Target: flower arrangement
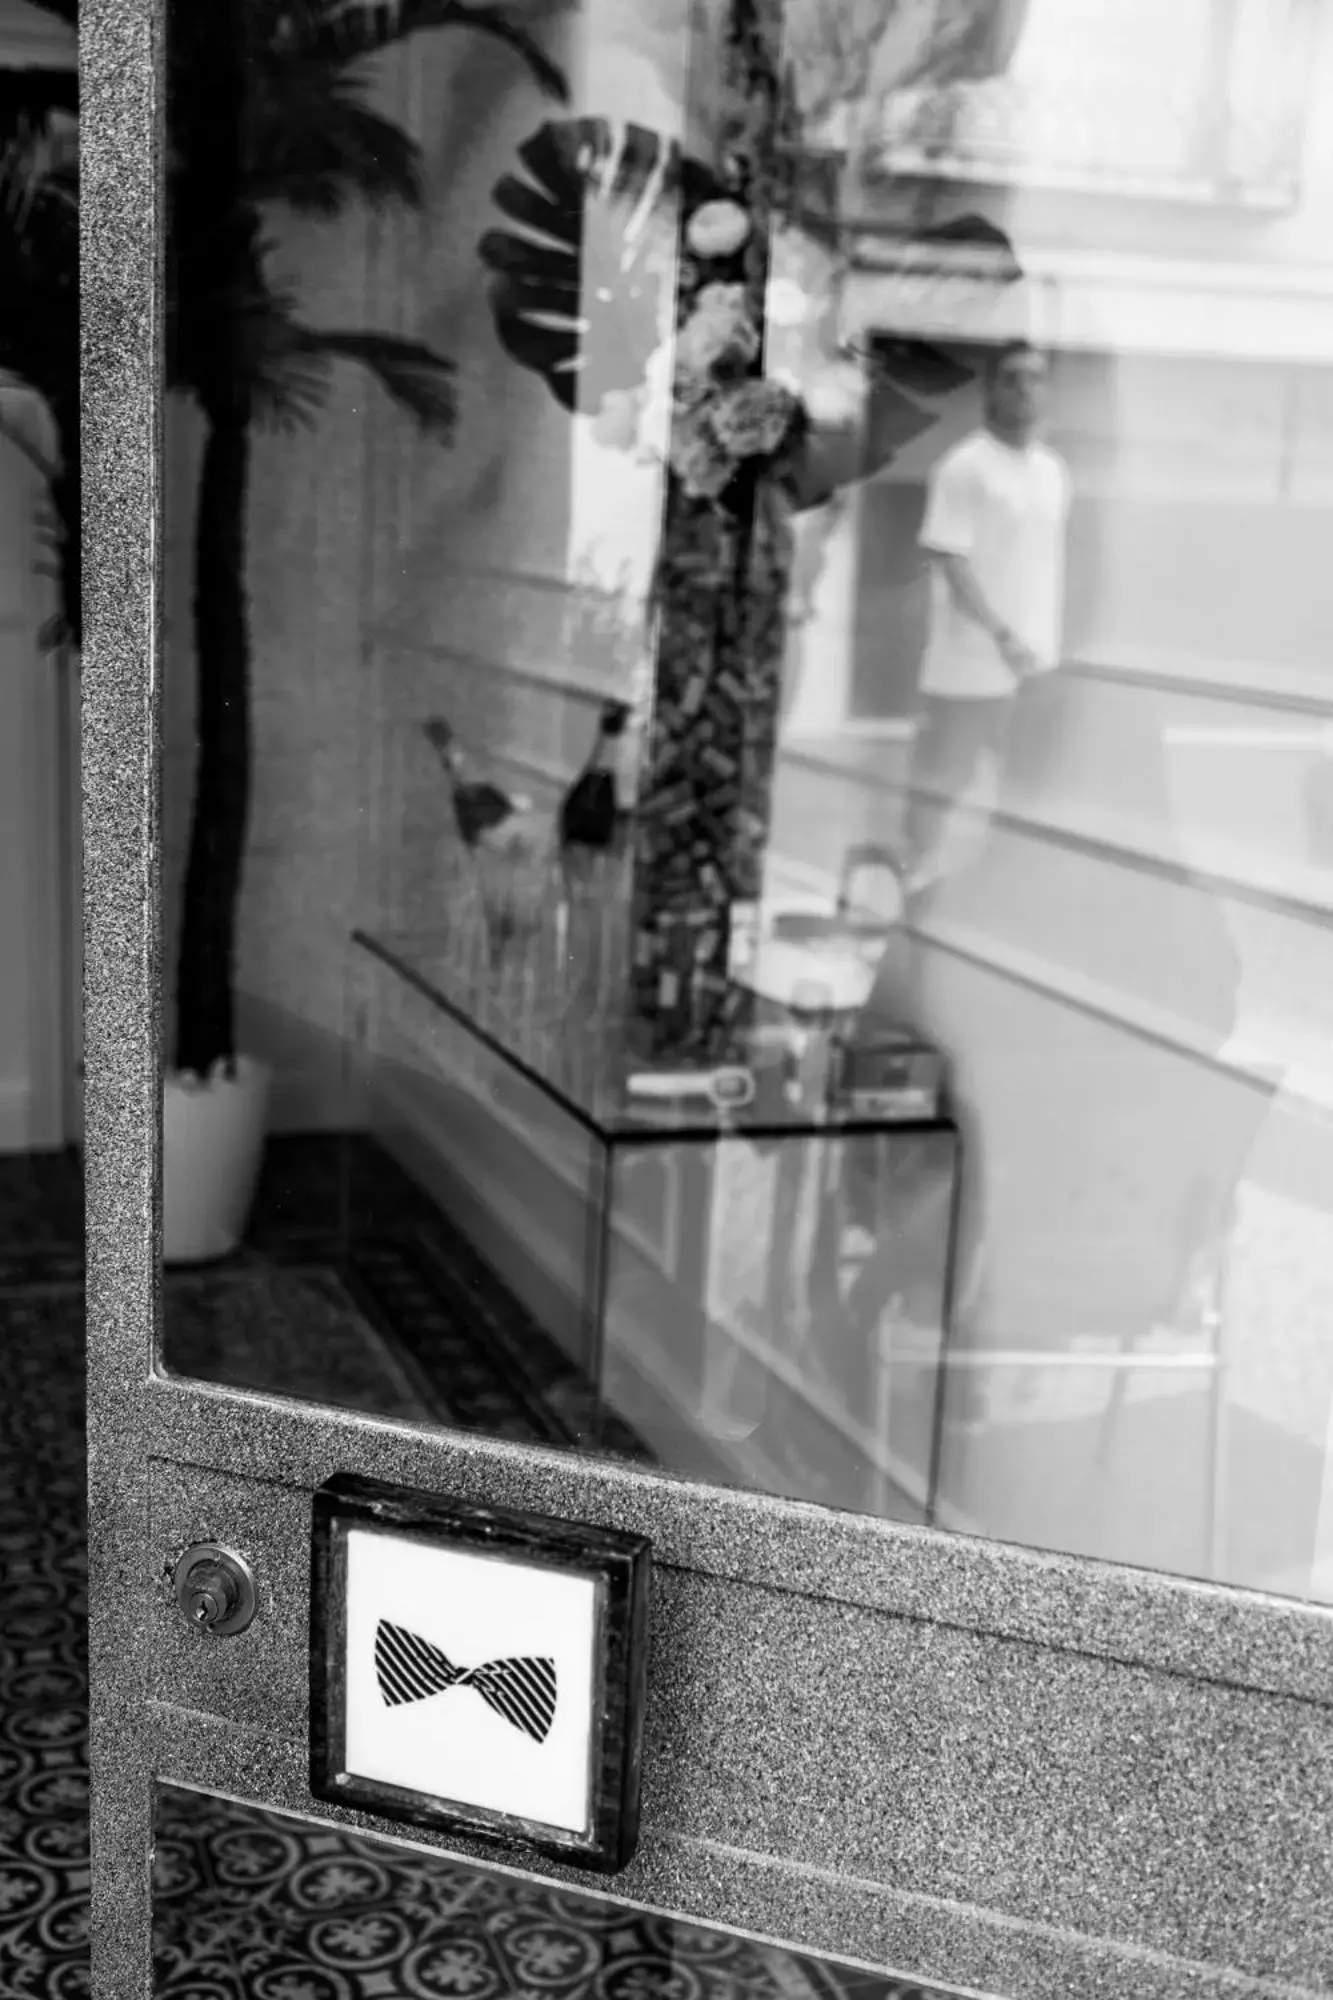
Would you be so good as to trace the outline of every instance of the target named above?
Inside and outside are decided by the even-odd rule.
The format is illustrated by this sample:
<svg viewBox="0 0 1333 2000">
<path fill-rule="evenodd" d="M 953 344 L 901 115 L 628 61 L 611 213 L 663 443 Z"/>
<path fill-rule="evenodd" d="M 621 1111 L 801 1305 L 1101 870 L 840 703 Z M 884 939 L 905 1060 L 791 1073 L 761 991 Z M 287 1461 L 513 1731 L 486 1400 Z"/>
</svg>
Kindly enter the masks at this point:
<svg viewBox="0 0 1333 2000">
<path fill-rule="evenodd" d="M 717 199 L 707 202 L 689 219 L 685 234 L 687 256 L 682 260 L 678 330 L 659 345 L 648 361 L 641 388 L 609 391 L 594 422 L 594 433 L 604 446 L 664 457 L 688 499 L 720 502 L 738 490 L 741 477 L 770 476 L 795 488 L 809 423 L 805 407 L 791 382 L 753 372 L 763 343 L 744 281 L 716 274 L 716 267 L 732 265 L 752 234 L 750 218 L 737 201 Z"/>
</svg>

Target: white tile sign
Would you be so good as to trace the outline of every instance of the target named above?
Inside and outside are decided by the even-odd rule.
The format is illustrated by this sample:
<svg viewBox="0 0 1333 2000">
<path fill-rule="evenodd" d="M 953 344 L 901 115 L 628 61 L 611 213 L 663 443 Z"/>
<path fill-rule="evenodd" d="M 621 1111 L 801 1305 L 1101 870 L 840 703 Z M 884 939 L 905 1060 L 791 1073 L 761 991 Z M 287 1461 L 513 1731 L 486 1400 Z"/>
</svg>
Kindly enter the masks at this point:
<svg viewBox="0 0 1333 2000">
<path fill-rule="evenodd" d="M 590 1825 L 598 1581 L 592 1577 L 353 1527 L 346 1539 L 345 1771 L 351 1776 L 577 1833 Z"/>
</svg>

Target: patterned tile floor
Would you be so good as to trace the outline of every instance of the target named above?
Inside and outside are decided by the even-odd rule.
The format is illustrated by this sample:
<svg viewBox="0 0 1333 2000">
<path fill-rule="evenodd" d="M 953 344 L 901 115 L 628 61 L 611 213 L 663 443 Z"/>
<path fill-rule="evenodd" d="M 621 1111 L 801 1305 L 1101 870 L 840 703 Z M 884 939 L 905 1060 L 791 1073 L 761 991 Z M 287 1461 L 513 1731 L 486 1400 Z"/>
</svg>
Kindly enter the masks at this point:
<svg viewBox="0 0 1333 2000">
<path fill-rule="evenodd" d="M 161 1798 L 155 1880 L 155 1949 L 160 2000 L 586 2000 L 928 2000 L 923 1989 L 476 1870 L 186 1793 L 168 1792 Z M 79 1184 L 74 1160 L 0 1158 L 0 1736 L 0 2000 L 75 2000 L 89 1991 L 87 1945 L 86 1591 Z M 249 1251 L 226 1276 L 246 1285 L 252 1332 L 274 1312 L 312 1315 L 325 1332 L 353 1323 L 346 1303 L 359 1280 L 331 1273 L 324 1256 L 344 1182 L 334 1147 L 299 1142 L 274 1149 Z M 466 1388 L 464 1421 L 509 1421 L 511 1436 L 553 1435 L 547 1424 L 581 1426 L 577 1385 L 550 1354 L 516 1370 L 508 1392 L 492 1355 Z M 195 1272 L 171 1280 L 183 1361 L 207 1351 L 225 1373 L 209 1279 Z M 452 1377 L 371 1340 L 355 1365 L 429 1402 Z M 425 1330 L 458 1341 L 445 1287 Z M 285 1280 L 264 1300 L 264 1271 Z"/>
<path fill-rule="evenodd" d="M 436 1420 L 525 1442 L 571 1444 L 643 1457 L 644 1445 L 602 1405 L 591 1384 L 418 1188 L 378 1147 L 362 1139 L 321 1136 L 271 1141 L 246 1251 L 225 1270 L 169 1273 L 163 1314 L 166 1364 L 184 1374 L 250 1388 L 267 1389 L 376 1414 Z"/>
</svg>

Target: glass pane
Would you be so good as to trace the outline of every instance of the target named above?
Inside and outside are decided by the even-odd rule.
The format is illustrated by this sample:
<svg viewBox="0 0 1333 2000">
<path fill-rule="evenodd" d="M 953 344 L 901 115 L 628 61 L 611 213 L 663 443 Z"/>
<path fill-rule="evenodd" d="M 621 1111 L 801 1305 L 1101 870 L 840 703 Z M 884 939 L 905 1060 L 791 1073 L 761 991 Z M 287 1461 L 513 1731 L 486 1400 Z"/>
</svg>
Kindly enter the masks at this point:
<svg viewBox="0 0 1333 2000">
<path fill-rule="evenodd" d="M 80 576 L 77 50 L 74 31 L 55 20 L 35 25 L 22 59 L 10 51 L 0 75 L 0 256 L 4 293 L 0 335 L 0 620 L 4 633 L 0 675 L 0 810 L 5 856 L 0 875 L 0 1268 L 5 1284 L 64 1281 L 78 1276 L 79 1174 L 74 1147 L 80 1128 L 80 953 L 78 663 L 81 629 Z"/>
<path fill-rule="evenodd" d="M 172 971 L 165 1177 L 168 1369 L 234 1385 L 636 1458 L 689 1476 L 1333 1602 L 1332 1232 L 1333 702 L 1328 685 L 1333 164 L 1333 27 L 1308 0 L 1194 0 L 1137 40 L 1109 0 L 830 9 L 789 0 L 771 34 L 736 0 L 660 13 L 591 0 L 436 30 L 407 7 L 172 8 L 166 876 Z"/>
<path fill-rule="evenodd" d="M 195 1793 L 165 1788 L 158 1793 L 154 1879 L 155 1991 L 164 2000 L 354 2000 L 394 1994 L 500 2000 L 539 1993 L 555 2000 L 893 2000 L 946 2000 L 946 1992 L 879 1971 L 810 1958 L 772 1944 L 635 1911 L 608 1899 L 502 1875 L 323 1825 L 309 1824 Z"/>
<path fill-rule="evenodd" d="M 0 610 L 0 818 L 5 838 L 0 873 L 0 1988 L 7 1994 L 65 2000 L 88 1991 L 88 1820 L 83 1241 L 79 1080 L 78 667 L 80 588 L 77 50 L 74 31 L 33 12 L 30 22 L 7 18 L 6 66 L 0 74 Z"/>
</svg>

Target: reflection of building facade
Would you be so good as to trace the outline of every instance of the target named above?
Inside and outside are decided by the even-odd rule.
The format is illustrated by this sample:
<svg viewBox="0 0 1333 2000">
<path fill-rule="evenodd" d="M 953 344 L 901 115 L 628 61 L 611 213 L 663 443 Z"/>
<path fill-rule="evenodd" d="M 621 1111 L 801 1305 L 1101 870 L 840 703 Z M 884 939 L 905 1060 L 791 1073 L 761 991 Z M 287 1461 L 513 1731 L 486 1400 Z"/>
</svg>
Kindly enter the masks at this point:
<svg viewBox="0 0 1333 2000">
<path fill-rule="evenodd" d="M 1268 698 L 1312 684 L 1333 612 L 1319 550 L 1332 478 L 1319 427 L 1323 293 L 1320 192 L 1333 186 L 1333 160 L 1311 149 L 1302 206 L 1283 217 L 921 175 L 900 185 L 866 172 L 855 187 L 856 264 L 837 298 L 848 334 L 934 336 L 964 351 L 1026 324 L 1056 349 L 1056 439 L 1075 473 L 1068 629 L 1077 660 L 1057 761 L 996 826 L 979 909 L 937 912 L 937 960 L 966 968 L 926 997 L 948 1056 L 998 1180 L 989 1318 L 955 1374 L 944 1481 L 949 1522 L 1020 1540 L 1280 1582 L 1278 1562 L 1213 1537 L 1210 1336 L 1188 1323 L 1191 1249 L 1218 1217 L 1246 1144 L 1252 1054 L 1234 1046 L 1225 1078 L 1207 1064 L 1230 1025 L 1214 906 L 1183 870 L 1207 868 L 1237 885 L 1223 900 L 1262 1054 L 1294 993 L 1333 991 L 1318 933 L 1299 915 L 1261 905 L 1263 884 L 1296 885 L 1304 851 L 1293 775 L 1308 752 Z M 588 752 L 616 654 L 572 616 L 570 587 L 601 554 L 601 581 L 643 595 L 661 506 L 654 468 L 608 454 L 500 352 L 476 272 L 475 241 L 495 219 L 491 190 L 546 110 L 524 98 L 495 120 L 455 190 L 456 161 L 433 157 L 432 255 L 404 235 L 384 249 L 403 325 L 431 329 L 467 371 L 454 449 L 427 452 L 371 410 L 368 473 L 382 538 L 370 665 L 352 657 L 355 607 L 329 599 L 278 624 L 293 569 L 319 547 L 322 576 L 356 577 L 355 513 L 327 476 L 266 451 L 252 566 L 256 599 L 268 620 L 256 675 L 262 701 L 297 680 L 389 718 L 372 760 L 352 756 L 358 723 L 341 725 L 337 789 L 375 781 L 377 895 L 389 917 L 437 922 L 448 902 L 439 777 L 421 736 L 421 717 L 445 713 L 498 777 L 551 810 Z M 938 420 L 872 484 L 810 520 L 812 615 L 797 639 L 768 885 L 775 908 L 826 916 L 848 846 L 894 837 L 898 748 L 883 733 L 907 718 L 921 632 L 915 537 L 923 480 L 936 455 L 976 417 L 971 390 L 935 398 Z M 445 1164 L 485 1251 L 512 1276 L 528 1253 L 533 1314 L 555 1324 L 584 1284 L 580 1214 L 590 1180 L 584 1136 L 471 1039 L 377 973 L 375 1031 L 414 1152 Z M 287 954 L 270 949 L 304 918 L 288 906 L 294 853 L 350 906 L 355 867 L 332 847 L 315 804 L 292 829 L 293 771 L 262 748 L 256 843 L 282 847 L 288 872 L 257 871 L 247 902 L 250 1017 L 291 1039 Z M 618 36 L 589 32 L 577 110 L 617 105 L 657 125 L 679 99 L 683 9 L 658 61 L 637 50 L 620 6 Z M 970 210 L 987 212 L 1015 243 L 1026 278 L 1008 287 L 902 268 L 902 231 Z M 337 1024 L 348 911 L 321 933 L 320 975 L 300 997 L 305 1123 Z M 350 318 L 374 274 L 302 242 L 332 312 Z M 754 1355 L 719 1319 L 707 1393 L 729 1417 Z M 1144 1412 L 1178 1424 L 1172 1449 L 1149 1456 L 1157 1479 L 1180 1467 L 1175 1504 L 1144 1473 Z M 668 1199 L 654 1177 L 633 1218 L 641 1240 L 670 1238 Z M 1253 1350 L 1237 1358 L 1251 1399 L 1289 1428 Z M 1109 1462 L 1091 1475 L 1082 1442 L 1109 1408 Z M 300 784 L 336 787 L 325 748 L 299 765 Z M 670 1317 L 650 1323 L 640 1305 L 633 1332 L 672 1354 Z M 820 1449 L 846 1487 L 848 1434 L 832 1428 Z M 835 288 L 816 263 L 796 281 L 830 309 Z M 765 1396 L 812 1399 L 770 1369 Z M 1307 1426 L 1326 1415 L 1317 1370 L 1304 1414 Z M 1195 1164 L 1227 1166 L 1194 1200 Z M 1173 1186 L 1133 1175 L 1134 1158 L 1149 1157 Z M 895 1355 L 917 1334 L 888 1316 Z M 430 87 L 454 113 L 444 62 Z"/>
<path fill-rule="evenodd" d="M 1306 8 L 1189 7 L 1154 16 L 1158 50 L 1170 19 L 1184 92 L 1207 97 L 1217 69 L 1267 83 L 1268 127 L 1287 150 L 1284 207 L 1267 205 L 1278 183 L 1257 164 L 1278 146 L 1249 145 L 1250 177 L 1174 180 L 1163 163 L 1155 181 L 1143 162 L 1192 127 L 1124 65 L 1123 11 L 1084 5 L 1077 35 L 1059 12 L 1035 4 L 1010 75 L 993 83 L 953 85 L 938 101 L 988 106 L 1014 140 L 1008 151 L 977 110 L 966 146 L 935 159 L 905 145 L 905 132 L 932 100 L 913 92 L 888 100 L 879 143 L 843 204 L 855 223 L 843 318 L 848 330 L 899 329 L 905 307 L 917 331 L 976 340 L 1019 329 L 1051 344 L 1060 358 L 1056 422 L 1086 504 L 1095 495 L 1133 589 L 1114 589 L 1102 548 L 1098 614 L 1074 606 L 1069 645 L 1078 651 L 1233 662 L 1263 657 L 1266 673 L 1319 671 L 1328 610 L 1305 590 L 1261 607 L 1229 552 L 1277 543 L 1309 576 L 1318 575 L 1302 557 L 1330 482 L 1327 356 L 1333 352 L 1333 274 L 1326 252 L 1333 201 L 1333 149 L 1322 130 L 1309 135 L 1288 115 L 1292 64 L 1312 65 L 1311 93 L 1333 74 L 1333 45 Z M 934 220 L 970 211 L 988 214 L 1011 234 L 1026 276 L 1020 293 L 987 313 L 942 297 L 933 327 L 894 239 L 926 213 Z M 904 713 L 911 699 L 911 663 L 885 674 L 873 657 L 877 617 L 862 606 L 863 631 L 837 630 L 830 592 L 828 644 L 798 698 L 794 723 L 808 732 Z M 909 519 L 923 464 L 902 462 L 863 501 L 874 515 Z M 1063 71 L 1068 64 L 1099 79 L 1108 128 L 1087 119 Z M 1215 540 L 1192 534 L 1189 520 L 1200 503 L 1216 508 Z M 1260 109 L 1230 102 L 1224 130 L 1252 129 Z M 1099 354 L 1116 356 L 1114 390 L 1092 388 Z M 909 530 L 890 518 L 867 532 L 880 549 Z M 1141 580 L 1143 558 L 1163 571 L 1156 602 Z M 1148 68 L 1151 79 L 1171 73 L 1170 47 Z M 1259 60 L 1261 17 L 1269 37 L 1267 62 Z M 923 463 L 939 448 L 939 433 L 924 441 Z M 1225 26 L 1226 62 L 1214 46 Z"/>
<path fill-rule="evenodd" d="M 966 357 L 1005 334 L 1028 333 L 1048 347 L 1055 367 L 1052 436 L 1071 468 L 1074 489 L 1058 730 L 985 828 L 984 855 L 921 921 L 926 1025 L 949 1052 L 975 1163 L 983 1159 L 988 1294 L 962 1338 L 975 1344 L 966 1405 L 982 1433 L 946 1425 L 945 1492 L 959 1524 L 1038 1540 L 1055 1515 L 1080 1547 L 1159 1545 L 1166 1520 L 1188 1540 L 1211 1476 L 1213 1554 L 1226 1573 L 1274 1587 L 1328 1590 L 1328 1509 L 1319 1482 L 1333 1383 L 1272 1303 L 1281 1266 L 1306 1259 L 1326 1311 L 1333 1305 L 1314 1247 L 1325 1230 L 1333 885 L 1301 804 L 1319 774 L 1330 702 L 1328 548 L 1333 527 L 1333 130 L 1302 132 L 1283 109 L 1293 70 L 1306 68 L 1312 104 L 1333 82 L 1333 33 L 1308 7 L 1186 6 L 1152 10 L 1154 60 L 1134 97 L 1141 52 L 1125 23 L 1146 9 L 1034 5 L 1009 75 L 934 96 L 904 93 L 884 113 L 879 146 L 847 181 L 844 213 L 856 219 L 842 330 L 864 350 L 881 338 L 923 337 Z M 784 853 L 809 856 L 819 827 L 834 865 L 832 815 L 848 839 L 892 828 L 924 641 L 925 582 L 917 539 L 930 466 L 979 417 L 970 392 L 939 402 L 940 422 L 827 523 L 812 615 L 794 648 Z M 971 212 L 1002 227 L 1025 273 L 1016 287 L 938 285 L 933 300 L 902 256 L 910 230 Z M 1090 1486 L 1078 1437 L 1123 1426 Z"/>
<path fill-rule="evenodd" d="M 1031 0 L 1014 59 L 1002 75 L 894 93 L 886 105 L 880 133 L 882 164 L 896 175 L 922 173 L 980 183 L 1004 183 L 1269 208 L 1287 207 L 1299 198 L 1301 146 L 1309 78 L 1308 45 L 1316 11 L 1308 0 L 1178 0 L 1169 8 L 1142 0 Z"/>
</svg>

